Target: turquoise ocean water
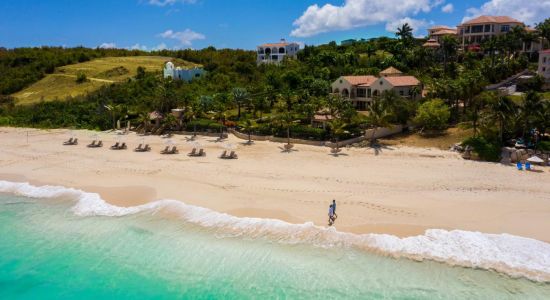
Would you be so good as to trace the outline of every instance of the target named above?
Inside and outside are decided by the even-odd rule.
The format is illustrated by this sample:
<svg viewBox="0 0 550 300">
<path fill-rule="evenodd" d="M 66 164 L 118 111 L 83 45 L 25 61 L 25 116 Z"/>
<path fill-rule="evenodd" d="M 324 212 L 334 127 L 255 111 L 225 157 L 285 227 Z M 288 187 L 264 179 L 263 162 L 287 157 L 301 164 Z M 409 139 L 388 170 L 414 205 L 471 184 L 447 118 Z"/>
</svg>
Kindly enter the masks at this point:
<svg viewBox="0 0 550 300">
<path fill-rule="evenodd" d="M 146 211 L 120 216 L 83 216 L 74 213 L 75 200 L 67 196 L 46 199 L 0 194 L 0 299 L 249 299 L 322 299 L 550 299 L 550 284 L 514 278 L 491 271 L 451 266 L 431 261 L 418 262 L 407 259 L 395 259 L 353 247 L 337 246 L 325 247 L 303 243 L 283 243 L 266 236 L 250 234 L 238 234 L 239 230 L 224 231 L 187 222 L 166 212 Z"/>
</svg>

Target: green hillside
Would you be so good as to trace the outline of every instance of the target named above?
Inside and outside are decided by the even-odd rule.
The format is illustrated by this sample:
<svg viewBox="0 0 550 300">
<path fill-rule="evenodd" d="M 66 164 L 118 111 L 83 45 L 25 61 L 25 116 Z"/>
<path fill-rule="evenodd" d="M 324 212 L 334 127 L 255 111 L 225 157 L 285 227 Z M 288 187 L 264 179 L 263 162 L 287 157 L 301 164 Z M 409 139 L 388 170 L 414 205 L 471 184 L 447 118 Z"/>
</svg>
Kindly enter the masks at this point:
<svg viewBox="0 0 550 300">
<path fill-rule="evenodd" d="M 132 56 L 128 57 L 105 57 L 82 63 L 69 65 L 57 68 L 55 72 L 46 76 L 41 80 L 22 90 L 12 95 L 16 100 L 16 104 L 28 104 L 37 102 L 42 100 L 47 101 L 51 101 L 57 99 L 64 99 L 69 96 L 73 97 L 91 92 L 105 85 L 123 81 L 136 75 L 138 66 L 146 67 L 146 71 L 161 71 L 164 63 L 168 60 L 175 61 L 176 65 L 185 66 L 193 66 L 194 64 L 186 61 L 173 59 L 169 57 L 151 56 Z M 79 74 L 86 74 L 86 81 L 78 83 L 77 78 Z"/>
</svg>

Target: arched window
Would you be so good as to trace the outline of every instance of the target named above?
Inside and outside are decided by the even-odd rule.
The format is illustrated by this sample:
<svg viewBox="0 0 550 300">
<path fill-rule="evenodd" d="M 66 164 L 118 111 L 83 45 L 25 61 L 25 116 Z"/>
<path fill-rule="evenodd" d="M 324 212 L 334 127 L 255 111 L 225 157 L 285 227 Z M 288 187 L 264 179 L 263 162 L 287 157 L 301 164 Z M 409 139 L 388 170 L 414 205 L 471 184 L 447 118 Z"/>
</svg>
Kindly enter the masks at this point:
<svg viewBox="0 0 550 300">
<path fill-rule="evenodd" d="M 285 52 L 285 48 L 284 47 L 280 47 L 279 50 L 279 54 L 284 54 Z"/>
<path fill-rule="evenodd" d="M 349 98 L 349 93 L 348 89 L 344 88 L 342 91 L 342 96 L 348 98 Z"/>
<path fill-rule="evenodd" d="M 265 51 L 265 53 L 268 57 L 271 53 L 271 48 L 266 48 Z"/>
</svg>

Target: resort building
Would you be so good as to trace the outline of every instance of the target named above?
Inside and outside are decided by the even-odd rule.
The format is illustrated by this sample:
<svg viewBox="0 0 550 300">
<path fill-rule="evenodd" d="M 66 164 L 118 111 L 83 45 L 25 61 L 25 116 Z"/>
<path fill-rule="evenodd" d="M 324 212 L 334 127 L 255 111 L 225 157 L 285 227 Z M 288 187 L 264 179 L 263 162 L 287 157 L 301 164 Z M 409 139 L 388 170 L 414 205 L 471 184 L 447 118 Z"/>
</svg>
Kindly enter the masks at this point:
<svg viewBox="0 0 550 300">
<path fill-rule="evenodd" d="M 273 63 L 277 64 L 283 61 L 285 57 L 295 58 L 300 48 L 298 43 L 291 42 L 287 42 L 283 39 L 278 43 L 270 43 L 261 45 L 257 47 L 257 64 L 269 63 Z"/>
<path fill-rule="evenodd" d="M 545 83 L 546 85 L 550 85 L 550 49 L 546 49 L 539 52 L 539 58 L 537 74 L 541 76 L 545 79 Z"/>
<path fill-rule="evenodd" d="M 175 80 L 181 80 L 189 82 L 196 78 L 203 76 L 205 72 L 204 69 L 198 67 L 188 68 L 187 69 L 179 67 L 175 67 L 172 62 L 167 62 L 165 65 L 163 73 L 164 73 L 164 79 L 169 77 Z"/>
<path fill-rule="evenodd" d="M 370 75 L 362 76 L 342 76 L 332 83 L 331 88 L 333 94 L 337 94 L 352 102 L 354 106 L 357 110 L 366 110 L 370 104 L 375 98 L 380 96 L 384 91 L 391 90 L 395 91 L 400 96 L 410 99 L 419 99 L 421 95 L 422 86 L 420 81 L 413 76 L 406 75 L 395 68 L 391 67 L 379 73 L 379 77 Z"/>
<path fill-rule="evenodd" d="M 513 18 L 506 16 L 481 16 L 463 23 L 458 26 L 457 30 L 459 42 L 461 43 L 462 49 L 467 48 L 479 48 L 479 45 L 484 41 L 494 36 L 502 35 L 507 33 L 517 26 L 524 28 L 528 31 L 533 31 L 522 22 Z M 530 43 L 530 45 L 523 45 L 524 52 L 535 52 L 540 50 L 540 43 Z"/>
<path fill-rule="evenodd" d="M 436 43 L 441 44 L 444 36 L 452 36 L 456 37 L 457 35 L 457 29 L 455 28 L 447 27 L 449 26 L 437 25 L 439 26 L 435 26 L 428 29 L 428 38 L 429 38 L 428 42 L 433 45 Z"/>
</svg>

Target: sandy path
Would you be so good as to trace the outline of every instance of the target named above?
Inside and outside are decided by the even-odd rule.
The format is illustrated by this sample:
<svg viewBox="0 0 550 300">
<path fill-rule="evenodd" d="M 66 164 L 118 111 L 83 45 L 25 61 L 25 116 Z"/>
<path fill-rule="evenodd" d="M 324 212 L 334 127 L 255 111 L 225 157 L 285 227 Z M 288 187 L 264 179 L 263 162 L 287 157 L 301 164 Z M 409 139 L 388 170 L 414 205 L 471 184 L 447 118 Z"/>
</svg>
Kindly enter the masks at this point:
<svg viewBox="0 0 550 300">
<path fill-rule="evenodd" d="M 250 146 L 241 145 L 242 141 L 230 136 L 229 142 L 238 144 L 239 159 L 230 161 L 218 159 L 224 144 L 211 137 L 198 137 L 208 155 L 202 158 L 190 158 L 185 155 L 191 147 L 187 140 L 188 136 L 174 136 L 173 140 L 179 145 L 181 153 L 173 156 L 160 155 L 159 151 L 165 146 L 165 139 L 155 136 L 145 137 L 145 141 L 153 146 L 153 152 L 147 153 L 85 148 L 93 133 L 82 131 L 75 132 L 80 141 L 79 146 L 63 146 L 61 142 L 70 136 L 66 130 L 43 131 L 31 129 L 0 128 L 0 180 L 25 180 L 37 183 L 47 183 L 79 188 L 101 194 L 104 199 L 117 205 L 130 206 L 161 198 L 170 198 L 236 215 L 280 219 L 296 223 L 311 221 L 320 225 L 325 225 L 329 202 L 334 197 L 338 203 L 336 228 L 343 231 L 389 233 L 401 236 L 420 234 L 427 228 L 458 229 L 496 233 L 508 233 L 550 241 L 550 176 L 550 168 L 539 168 L 542 172 L 518 172 L 512 166 L 463 160 L 454 153 L 432 149 L 412 148 L 386 148 L 376 155 L 372 149 L 344 149 L 342 155 L 335 157 L 329 154 L 328 148 L 298 145 L 293 153 L 282 153 L 280 143 L 258 142 Z M 130 135 L 123 138 L 132 147 L 141 142 L 141 137 Z M 117 139 L 113 134 L 101 134 L 107 147 Z"/>
</svg>

